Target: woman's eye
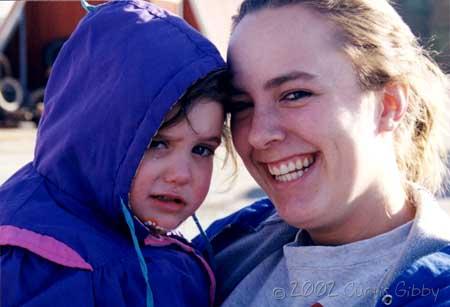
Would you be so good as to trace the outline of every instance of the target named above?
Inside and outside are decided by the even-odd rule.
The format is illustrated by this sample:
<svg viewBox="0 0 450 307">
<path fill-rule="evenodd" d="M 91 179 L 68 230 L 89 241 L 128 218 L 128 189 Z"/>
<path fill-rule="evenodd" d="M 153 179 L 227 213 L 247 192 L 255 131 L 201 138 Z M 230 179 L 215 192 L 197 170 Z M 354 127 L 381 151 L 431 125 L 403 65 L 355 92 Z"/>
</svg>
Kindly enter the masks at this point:
<svg viewBox="0 0 450 307">
<path fill-rule="evenodd" d="M 167 143 L 165 141 L 159 140 L 152 140 L 148 148 L 151 149 L 162 149 L 167 148 Z"/>
<path fill-rule="evenodd" d="M 198 155 L 204 157 L 212 156 L 214 154 L 214 150 L 208 147 L 209 146 L 200 145 L 196 145 L 192 150 L 193 153 Z"/>
<path fill-rule="evenodd" d="M 312 96 L 313 94 L 312 92 L 303 90 L 298 90 L 300 91 L 295 91 L 288 93 L 283 96 L 282 96 L 281 100 L 294 101 Z"/>
<path fill-rule="evenodd" d="M 234 114 L 236 114 L 248 109 L 253 108 L 253 103 L 244 101 L 233 101 L 235 102 L 231 102 L 228 107 L 227 110 L 229 112 L 233 115 Z"/>
<path fill-rule="evenodd" d="M 229 109 L 226 111 L 230 113 L 232 122 L 241 121 L 248 119 L 249 117 L 253 112 L 254 105 L 253 102 L 237 101 L 231 103 Z"/>
</svg>

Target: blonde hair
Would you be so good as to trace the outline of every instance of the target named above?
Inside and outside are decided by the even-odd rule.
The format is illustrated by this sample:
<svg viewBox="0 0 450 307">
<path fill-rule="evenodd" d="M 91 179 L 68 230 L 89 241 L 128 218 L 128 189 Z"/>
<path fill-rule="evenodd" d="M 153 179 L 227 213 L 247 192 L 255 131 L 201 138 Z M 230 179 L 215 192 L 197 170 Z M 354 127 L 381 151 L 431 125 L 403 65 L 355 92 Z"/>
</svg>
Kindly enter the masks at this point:
<svg viewBox="0 0 450 307">
<path fill-rule="evenodd" d="M 389 83 L 398 83 L 408 87 L 408 105 L 406 113 L 395 133 L 395 148 L 397 164 L 404 177 L 404 185 L 407 190 L 410 182 L 424 186 L 434 193 L 441 192 L 441 186 L 448 173 L 447 168 L 447 155 L 449 150 L 448 129 L 450 105 L 449 100 L 450 91 L 449 80 L 431 57 L 429 52 L 422 47 L 409 28 L 388 1 L 384 0 L 244 0 L 237 15 L 233 17 L 233 29 L 248 14 L 264 9 L 282 7 L 288 5 L 303 5 L 321 13 L 338 26 L 337 34 L 340 35 L 343 50 L 352 61 L 362 88 L 368 90 L 379 90 Z"/>
</svg>

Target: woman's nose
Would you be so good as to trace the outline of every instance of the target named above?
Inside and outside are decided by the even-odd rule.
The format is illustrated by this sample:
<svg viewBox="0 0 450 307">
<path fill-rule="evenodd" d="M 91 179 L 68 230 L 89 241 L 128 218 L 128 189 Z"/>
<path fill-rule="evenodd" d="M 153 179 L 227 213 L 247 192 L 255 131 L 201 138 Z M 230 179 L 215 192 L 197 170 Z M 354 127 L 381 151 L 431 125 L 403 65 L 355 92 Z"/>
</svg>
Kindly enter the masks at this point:
<svg viewBox="0 0 450 307">
<path fill-rule="evenodd" d="M 249 133 L 248 138 L 249 143 L 256 149 L 266 149 L 275 143 L 284 139 L 285 135 L 281 125 L 280 119 L 277 113 L 273 110 L 268 109 L 260 110 L 255 108 L 250 129 Z"/>
</svg>

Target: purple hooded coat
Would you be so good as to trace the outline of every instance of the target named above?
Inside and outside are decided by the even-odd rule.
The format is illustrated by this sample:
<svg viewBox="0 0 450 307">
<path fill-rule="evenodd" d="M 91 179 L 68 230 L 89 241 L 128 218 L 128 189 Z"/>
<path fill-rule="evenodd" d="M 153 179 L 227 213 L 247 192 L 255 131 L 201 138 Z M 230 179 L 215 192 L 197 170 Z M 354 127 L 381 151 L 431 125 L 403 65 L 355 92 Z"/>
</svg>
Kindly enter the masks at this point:
<svg viewBox="0 0 450 307">
<path fill-rule="evenodd" d="M 214 46 L 181 19 L 142 0 L 113 1 L 102 5 L 85 17 L 62 49 L 55 63 L 46 91 L 45 111 L 39 127 L 34 161 L 25 166 L 0 187 L 0 303 L 1 307 L 18 306 L 185 306 L 207 306 L 211 304 L 214 287 L 214 279 L 205 263 L 187 243 L 171 238 L 160 240 L 150 236 L 147 228 L 129 214 L 128 195 L 133 177 L 150 140 L 161 124 L 166 113 L 192 84 L 209 73 L 224 68 L 225 64 Z"/>
</svg>

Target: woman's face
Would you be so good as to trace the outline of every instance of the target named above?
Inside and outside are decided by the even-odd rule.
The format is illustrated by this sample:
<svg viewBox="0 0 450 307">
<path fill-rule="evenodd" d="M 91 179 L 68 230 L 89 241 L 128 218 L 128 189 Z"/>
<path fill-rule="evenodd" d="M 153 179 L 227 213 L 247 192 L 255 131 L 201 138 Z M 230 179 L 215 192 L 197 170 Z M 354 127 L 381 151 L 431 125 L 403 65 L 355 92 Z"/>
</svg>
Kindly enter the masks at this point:
<svg viewBox="0 0 450 307">
<path fill-rule="evenodd" d="M 308 229 L 325 229 L 339 223 L 348 222 L 354 214 L 354 208 L 367 209 L 369 213 L 374 201 L 379 201 L 378 197 L 380 174 L 383 170 L 382 157 L 378 125 L 380 111 L 378 106 L 379 94 L 361 89 L 351 61 L 340 49 L 334 25 L 316 12 L 298 5 L 272 9 L 264 9 L 246 16 L 239 24 L 232 35 L 229 50 L 229 57 L 235 90 L 233 97 L 232 133 L 234 145 L 249 171 L 273 201 L 281 217 L 291 225 Z"/>
</svg>

